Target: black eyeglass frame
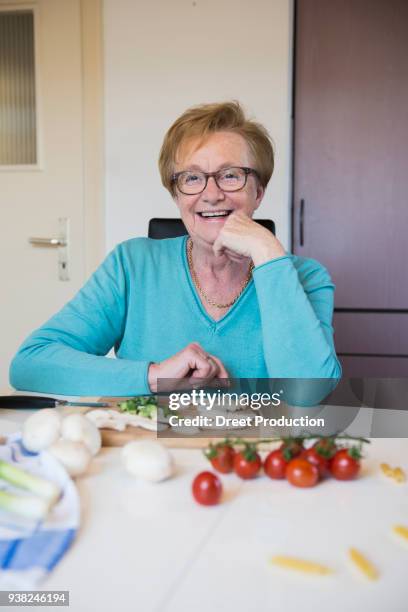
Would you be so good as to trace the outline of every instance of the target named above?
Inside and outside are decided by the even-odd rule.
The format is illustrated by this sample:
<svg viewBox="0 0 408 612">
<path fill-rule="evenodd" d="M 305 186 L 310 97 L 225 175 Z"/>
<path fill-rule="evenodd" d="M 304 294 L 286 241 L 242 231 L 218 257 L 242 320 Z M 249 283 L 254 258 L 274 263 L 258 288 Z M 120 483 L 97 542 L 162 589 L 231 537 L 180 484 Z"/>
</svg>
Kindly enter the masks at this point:
<svg viewBox="0 0 408 612">
<path fill-rule="evenodd" d="M 248 177 L 251 174 L 255 175 L 260 181 L 259 173 L 254 169 L 248 167 L 231 166 L 221 169 L 216 172 L 211 173 L 207 173 L 202 171 L 197 171 L 198 174 L 204 175 L 206 180 L 204 186 L 200 191 L 193 193 L 187 193 L 181 190 L 178 184 L 178 180 L 180 176 L 186 173 L 192 173 L 195 171 L 189 171 L 187 170 L 176 173 L 171 176 L 171 182 L 172 184 L 176 183 L 177 189 L 185 195 L 197 195 L 203 192 L 206 188 L 210 177 L 213 177 L 215 182 L 217 186 L 221 191 L 230 192 L 234 192 L 242 190 L 246 186 Z M 244 171 L 245 175 L 245 181 L 243 185 L 237 189 L 224 189 L 218 184 L 217 177 L 218 173 L 224 172 L 230 169 L 236 169 L 234 168 Z"/>
</svg>

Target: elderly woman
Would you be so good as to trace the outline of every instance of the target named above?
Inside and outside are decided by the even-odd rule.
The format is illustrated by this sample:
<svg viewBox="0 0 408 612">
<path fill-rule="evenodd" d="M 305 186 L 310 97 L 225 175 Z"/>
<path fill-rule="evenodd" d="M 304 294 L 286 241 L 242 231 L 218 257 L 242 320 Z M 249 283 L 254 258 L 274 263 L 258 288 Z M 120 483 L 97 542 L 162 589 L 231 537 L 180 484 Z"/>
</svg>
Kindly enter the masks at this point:
<svg viewBox="0 0 408 612">
<path fill-rule="evenodd" d="M 273 170 L 274 158 L 270 139 L 264 127 L 246 118 L 239 103 L 206 104 L 189 109 L 172 125 L 165 137 L 159 162 L 162 181 L 176 203 L 189 236 L 160 240 L 137 238 L 126 241 L 113 250 L 82 289 L 66 306 L 26 340 L 20 348 L 11 365 L 11 384 L 18 389 L 72 395 L 105 395 L 122 396 L 156 392 L 159 379 L 200 378 L 208 381 L 216 377 L 255 378 L 339 378 L 340 370 L 333 343 L 332 320 L 334 286 L 326 270 L 317 261 L 304 259 L 288 254 L 273 234 L 251 219 L 260 205 Z M 117 359 L 105 357 L 113 346 Z"/>
</svg>

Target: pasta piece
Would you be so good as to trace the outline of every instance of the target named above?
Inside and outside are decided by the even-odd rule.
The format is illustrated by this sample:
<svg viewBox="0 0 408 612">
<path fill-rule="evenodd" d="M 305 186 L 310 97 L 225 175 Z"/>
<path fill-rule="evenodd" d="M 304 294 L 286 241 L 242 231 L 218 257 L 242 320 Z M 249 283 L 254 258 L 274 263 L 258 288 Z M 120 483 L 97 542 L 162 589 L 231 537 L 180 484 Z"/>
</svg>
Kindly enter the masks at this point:
<svg viewBox="0 0 408 612">
<path fill-rule="evenodd" d="M 394 533 L 408 541 L 408 527 L 400 525 L 395 525 L 393 528 Z"/>
<path fill-rule="evenodd" d="M 396 467 L 393 471 L 393 478 L 398 482 L 404 482 L 406 479 L 405 473 L 404 472 L 400 467 Z"/>
<path fill-rule="evenodd" d="M 359 551 L 354 548 L 349 548 L 349 554 L 351 559 L 356 566 L 365 576 L 371 580 L 376 580 L 379 578 L 379 574 L 377 570 L 368 559 L 365 558 Z"/>
<path fill-rule="evenodd" d="M 391 476 L 393 471 L 391 467 L 386 463 L 382 463 L 381 462 L 380 467 L 383 473 L 387 476 Z"/>
<path fill-rule="evenodd" d="M 270 561 L 272 564 L 277 565 L 284 568 L 293 570 L 305 573 L 314 574 L 325 575 L 333 573 L 333 570 L 327 567 L 317 563 L 297 558 L 285 556 L 278 555 L 273 557 Z"/>
<path fill-rule="evenodd" d="M 406 480 L 406 476 L 404 471 L 399 467 L 392 468 L 386 463 L 381 463 L 380 468 L 384 474 L 388 477 L 392 478 L 395 481 L 400 483 L 405 481 Z"/>
</svg>

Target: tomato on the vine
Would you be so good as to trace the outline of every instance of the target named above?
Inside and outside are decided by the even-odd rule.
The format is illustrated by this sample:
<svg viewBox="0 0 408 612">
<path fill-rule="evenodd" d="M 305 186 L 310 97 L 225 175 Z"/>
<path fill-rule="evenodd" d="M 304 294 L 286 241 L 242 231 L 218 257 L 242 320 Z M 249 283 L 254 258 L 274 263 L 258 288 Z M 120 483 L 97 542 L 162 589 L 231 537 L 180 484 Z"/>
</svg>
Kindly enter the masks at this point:
<svg viewBox="0 0 408 612">
<path fill-rule="evenodd" d="M 260 456 L 256 451 L 254 445 L 247 444 L 244 450 L 236 453 L 234 459 L 234 465 L 233 465 L 235 473 L 243 479 L 250 479 L 255 477 L 259 473 L 262 463 Z"/>
<path fill-rule="evenodd" d="M 329 459 L 334 455 L 338 448 L 335 441 L 335 438 L 331 437 L 323 438 L 316 441 L 313 446 L 319 454 L 327 459 Z"/>
<path fill-rule="evenodd" d="M 211 444 L 205 452 L 206 457 L 208 458 L 212 465 L 214 469 L 223 474 L 229 473 L 233 471 L 234 458 L 236 453 L 233 447 L 227 442 L 222 442 L 215 445 Z"/>
<path fill-rule="evenodd" d="M 285 458 L 283 452 L 281 448 L 279 448 L 270 452 L 265 459 L 263 467 L 266 475 L 273 479 L 281 479 L 285 478 L 285 473 L 288 462 Z"/>
<path fill-rule="evenodd" d="M 301 456 L 314 465 L 318 468 L 319 473 L 320 477 L 326 477 L 329 473 L 329 459 L 321 455 L 315 446 L 309 448 L 304 450 Z"/>
<path fill-rule="evenodd" d="M 339 480 L 350 480 L 355 478 L 359 472 L 360 468 L 360 461 L 361 455 L 359 449 L 355 448 L 344 448 L 337 451 L 330 461 L 329 468 L 333 477 Z"/>
<path fill-rule="evenodd" d="M 198 474 L 194 479 L 192 485 L 192 492 L 195 499 L 200 505 L 214 505 L 219 502 L 222 494 L 222 485 L 220 480 L 216 475 L 211 472 L 206 471 Z"/>
<path fill-rule="evenodd" d="M 282 452 L 285 459 L 288 461 L 293 458 L 300 455 L 304 451 L 303 440 L 300 438 L 285 438 L 279 448 Z"/>
<path fill-rule="evenodd" d="M 318 468 L 303 457 L 296 457 L 290 461 L 287 465 L 285 473 L 286 479 L 293 485 L 299 487 L 311 487 L 316 485 L 319 479 L 319 472 Z"/>
</svg>

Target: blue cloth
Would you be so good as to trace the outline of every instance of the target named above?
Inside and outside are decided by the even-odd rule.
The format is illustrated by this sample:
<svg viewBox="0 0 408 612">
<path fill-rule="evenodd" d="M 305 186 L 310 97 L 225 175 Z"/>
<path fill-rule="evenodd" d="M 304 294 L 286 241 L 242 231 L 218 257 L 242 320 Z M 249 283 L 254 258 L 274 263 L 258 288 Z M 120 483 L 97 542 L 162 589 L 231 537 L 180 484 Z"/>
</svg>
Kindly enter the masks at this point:
<svg viewBox="0 0 408 612">
<path fill-rule="evenodd" d="M 9 437 L 7 444 L 0 446 L 0 458 L 30 472 L 51 480 L 59 486 L 63 493 L 45 521 L 34 521 L 0 510 L 0 589 L 35 589 L 61 559 L 70 546 L 75 537 L 80 522 L 80 507 L 79 498 L 75 485 L 60 464 L 48 452 L 34 453 L 25 450 L 20 439 L 20 433 Z M 4 481 L 0 481 L 0 488 L 13 491 L 13 487 Z"/>
<path fill-rule="evenodd" d="M 202 305 L 190 275 L 186 254 L 186 237 L 161 240 L 139 238 L 126 241 L 115 248 L 76 296 L 60 311 L 25 341 L 12 362 L 10 373 L 11 384 L 17 389 L 71 395 L 101 395 L 124 396 L 150 393 L 147 378 L 148 364 L 166 359 L 193 341 L 199 342 L 205 350 L 221 359 L 233 378 L 340 378 L 341 369 L 334 350 L 332 322 L 334 286 L 326 269 L 316 261 L 288 254 L 255 267 L 252 280 L 224 317 L 216 322 L 208 315 Z M 105 357 L 114 346 L 117 359 Z"/>
</svg>

